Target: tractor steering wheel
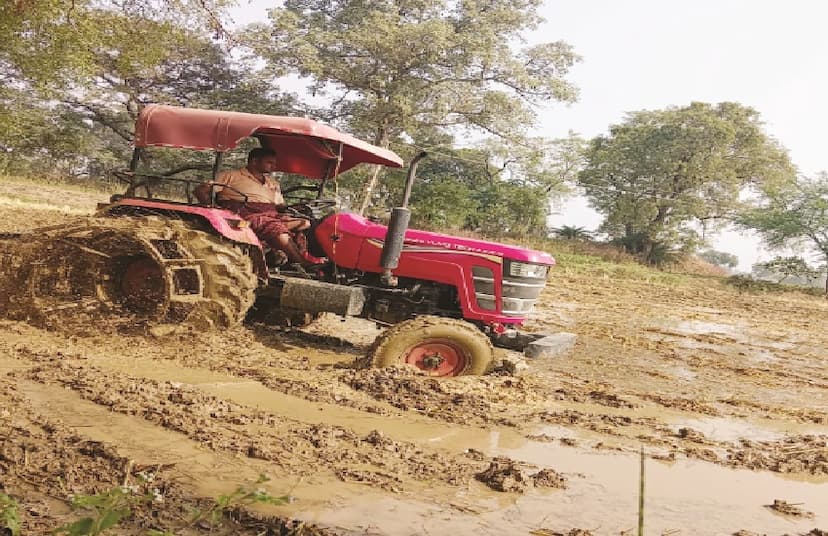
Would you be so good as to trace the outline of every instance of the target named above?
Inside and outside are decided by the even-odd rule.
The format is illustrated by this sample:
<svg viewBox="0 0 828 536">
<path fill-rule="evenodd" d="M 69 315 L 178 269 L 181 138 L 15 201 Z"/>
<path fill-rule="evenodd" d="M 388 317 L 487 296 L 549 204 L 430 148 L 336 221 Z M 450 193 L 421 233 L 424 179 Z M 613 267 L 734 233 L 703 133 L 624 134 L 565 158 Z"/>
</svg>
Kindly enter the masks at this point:
<svg viewBox="0 0 828 536">
<path fill-rule="evenodd" d="M 321 219 L 325 214 L 326 209 L 332 208 L 338 204 L 335 200 L 323 199 L 305 199 L 295 203 L 285 206 L 285 212 L 297 217 L 311 220 L 312 221 Z"/>
<path fill-rule="evenodd" d="M 298 185 L 283 190 L 282 194 L 288 204 L 284 210 L 294 216 L 309 219 L 318 219 L 324 210 L 331 208 L 337 205 L 337 201 L 332 199 L 320 199 L 298 195 L 290 195 L 300 191 L 318 192 L 318 187 L 315 185 Z"/>
</svg>

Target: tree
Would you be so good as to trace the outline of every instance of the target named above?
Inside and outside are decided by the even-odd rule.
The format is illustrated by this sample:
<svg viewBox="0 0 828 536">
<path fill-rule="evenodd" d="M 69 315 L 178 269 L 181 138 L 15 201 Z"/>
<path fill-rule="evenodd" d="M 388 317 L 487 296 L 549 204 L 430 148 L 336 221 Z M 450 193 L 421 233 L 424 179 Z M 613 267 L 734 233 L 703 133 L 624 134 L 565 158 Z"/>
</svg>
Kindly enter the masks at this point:
<svg viewBox="0 0 828 536">
<path fill-rule="evenodd" d="M 546 236 L 546 219 L 549 210 L 547 186 L 517 179 L 504 173 L 504 167 L 495 163 L 499 158 L 482 148 L 472 149 L 446 149 L 422 161 L 412 195 L 411 201 L 414 225 L 438 230 L 461 229 L 476 232 L 493 237 L 509 235 L 516 236 Z"/>
<path fill-rule="evenodd" d="M 691 251 L 698 239 L 696 229 L 699 225 L 713 225 L 732 215 L 739 203 L 740 192 L 749 185 L 771 188 L 792 179 L 794 170 L 785 150 L 765 134 L 757 112 L 738 103 L 693 103 L 687 107 L 629 113 L 623 123 L 611 126 L 609 135 L 595 137 L 587 148 L 585 169 L 579 174 L 579 181 L 592 207 L 605 216 L 601 229 L 632 253 L 641 254 L 648 262 L 657 263 L 659 254 L 679 247 Z"/>
<path fill-rule="evenodd" d="M 550 230 L 559 238 L 570 240 L 586 240 L 591 238 L 591 232 L 585 228 L 580 226 L 568 226 L 567 225 L 552 229 Z"/>
<path fill-rule="evenodd" d="M 523 32 L 535 28 L 541 19 L 537 12 L 539 0 L 493 0 L 453 2 L 446 0 L 369 0 L 365 3 L 347 0 L 286 0 L 282 7 L 270 11 L 271 26 L 260 25 L 251 31 L 250 42 L 269 62 L 277 75 L 294 73 L 311 80 L 311 93 L 326 95 L 332 101 L 322 116 L 328 120 L 346 124 L 353 133 L 388 148 L 405 132 L 413 138 L 422 127 L 448 130 L 463 126 L 509 139 L 517 137 L 534 124 L 533 106 L 553 100 L 574 101 L 577 91 L 563 78 L 578 58 L 567 43 L 551 42 L 515 50 L 511 46 L 520 41 Z M 376 172 L 363 191 L 363 207 L 367 206 L 378 178 Z"/>
<path fill-rule="evenodd" d="M 462 229 L 471 229 L 473 216 L 481 209 L 480 202 L 472 195 L 480 190 L 481 186 L 489 184 L 494 180 L 488 169 L 488 154 L 478 149 L 446 149 L 439 153 L 433 153 L 427 158 L 421 161 L 413 188 L 411 200 L 412 212 L 412 225 L 435 230 Z M 386 181 L 386 185 L 399 191 L 402 187 L 402 181 Z M 427 141 L 435 142 L 434 138 Z"/>
<path fill-rule="evenodd" d="M 773 249 L 789 248 L 809 251 L 817 255 L 821 261 L 828 265 L 828 173 L 822 171 L 815 179 L 800 178 L 793 183 L 786 186 L 765 191 L 757 206 L 743 212 L 736 221 L 743 227 L 757 231 L 769 247 Z M 826 292 L 828 295 L 828 278 L 826 284 Z"/>
<path fill-rule="evenodd" d="M 121 149 L 132 142 L 134 124 L 142 108 L 150 103 L 157 103 L 261 113 L 285 114 L 293 108 L 293 98 L 276 93 L 263 79 L 250 75 L 243 65 L 237 65 L 223 49 L 203 36 L 178 27 L 173 27 L 150 20 L 124 21 L 120 14 L 109 14 L 104 18 L 111 33 L 117 34 L 109 46 L 95 49 L 92 58 L 97 66 L 94 75 L 67 79 L 58 99 L 89 122 L 104 126 L 119 138 Z M 150 62 L 143 58 L 124 61 L 125 56 L 142 54 L 132 45 L 140 35 L 140 40 L 152 38 L 160 54 Z M 154 170 L 168 169 L 180 166 L 182 154 L 155 152 Z M 210 155 L 200 155 L 206 160 Z"/>
<path fill-rule="evenodd" d="M 820 276 L 819 271 L 811 267 L 803 258 L 796 256 L 790 256 L 786 257 L 778 256 L 769 261 L 754 264 L 751 271 L 759 277 L 775 277 L 778 283 L 782 283 L 789 278 L 792 278 L 799 282 L 803 282 L 809 285 Z"/>
<path fill-rule="evenodd" d="M 739 263 L 739 258 L 735 255 L 730 253 L 709 249 L 699 253 L 698 256 L 702 259 L 712 264 L 733 269 L 737 267 Z"/>
<path fill-rule="evenodd" d="M 141 109 L 150 102 L 267 113 L 285 113 L 293 107 L 293 98 L 277 93 L 263 78 L 248 74 L 253 70 L 233 58 L 217 43 L 205 34 L 220 29 L 219 13 L 227 2 L 220 0 L 158 2 L 154 0 L 98 1 L 77 0 L 71 4 L 63 2 L 37 2 L 20 11 L 9 5 L 1 7 L 15 22 L 15 28 L 2 22 L 0 33 L 10 39 L 0 54 L 0 70 L 5 75 L 0 86 L 0 104 L 13 104 L 8 115 L 0 113 L 0 144 L 5 150 L 3 161 L 24 169 L 46 168 L 58 174 L 78 171 L 81 164 L 85 173 L 100 174 L 118 165 L 123 166 L 133 135 L 133 125 Z M 154 153 L 156 171 L 179 166 L 182 154 L 159 151 Z M 64 154 L 60 147 L 74 147 L 74 154 Z"/>
<path fill-rule="evenodd" d="M 0 73 L 0 85 L 28 80 L 47 88 L 55 78 L 95 73 L 95 55 L 119 40 L 133 22 L 153 21 L 162 29 L 186 28 L 193 32 L 210 32 L 218 36 L 226 34 L 222 24 L 228 6 L 236 2 L 228 0 L 114 0 L 12 0 L 0 3 Z M 163 33 L 148 35 L 138 30 L 130 35 L 134 40 L 130 52 L 121 56 L 120 61 L 124 64 L 135 61 L 151 64 L 163 55 Z M 120 20 L 111 19 L 116 14 Z"/>
</svg>

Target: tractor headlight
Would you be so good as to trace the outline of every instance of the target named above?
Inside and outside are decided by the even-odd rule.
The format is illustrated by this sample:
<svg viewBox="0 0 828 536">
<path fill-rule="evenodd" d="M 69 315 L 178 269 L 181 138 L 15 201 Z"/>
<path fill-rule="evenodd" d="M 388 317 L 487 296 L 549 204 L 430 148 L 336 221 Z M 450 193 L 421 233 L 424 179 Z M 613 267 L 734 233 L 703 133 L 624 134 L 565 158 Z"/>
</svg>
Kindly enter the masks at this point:
<svg viewBox="0 0 828 536">
<path fill-rule="evenodd" d="M 511 261 L 509 268 L 509 275 L 513 277 L 521 277 L 530 278 L 545 279 L 548 271 L 548 266 L 539 264 L 533 264 Z"/>
</svg>

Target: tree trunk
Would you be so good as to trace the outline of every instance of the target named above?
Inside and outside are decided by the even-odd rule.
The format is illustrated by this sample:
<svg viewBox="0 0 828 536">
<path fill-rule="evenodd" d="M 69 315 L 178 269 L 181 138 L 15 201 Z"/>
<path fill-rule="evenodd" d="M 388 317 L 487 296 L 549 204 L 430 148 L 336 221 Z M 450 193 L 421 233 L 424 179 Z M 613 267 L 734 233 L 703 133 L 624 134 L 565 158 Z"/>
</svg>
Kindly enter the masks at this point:
<svg viewBox="0 0 828 536">
<path fill-rule="evenodd" d="M 382 170 L 382 165 L 376 165 L 371 177 L 366 183 L 363 188 L 361 205 L 358 214 L 363 215 L 367 211 L 371 204 L 372 195 L 378 184 L 379 180 L 379 176 Z M 389 140 L 388 125 L 384 122 L 378 129 L 374 144 L 384 148 L 388 148 Z"/>
<path fill-rule="evenodd" d="M 648 265 L 654 266 L 658 264 L 658 260 L 654 258 L 654 252 L 658 243 L 652 240 L 647 237 L 644 243 L 645 253 L 644 258 Z"/>
<path fill-rule="evenodd" d="M 625 232 L 623 245 L 626 252 L 632 254 L 639 253 L 635 250 L 637 246 L 634 240 L 634 235 L 635 233 L 632 225 L 628 223 L 625 226 Z"/>
<path fill-rule="evenodd" d="M 371 197 L 379 181 L 379 176 L 382 169 L 382 165 L 375 165 L 374 170 L 370 178 L 363 187 L 361 205 L 358 214 L 363 215 L 370 206 L 371 204 Z"/>
</svg>

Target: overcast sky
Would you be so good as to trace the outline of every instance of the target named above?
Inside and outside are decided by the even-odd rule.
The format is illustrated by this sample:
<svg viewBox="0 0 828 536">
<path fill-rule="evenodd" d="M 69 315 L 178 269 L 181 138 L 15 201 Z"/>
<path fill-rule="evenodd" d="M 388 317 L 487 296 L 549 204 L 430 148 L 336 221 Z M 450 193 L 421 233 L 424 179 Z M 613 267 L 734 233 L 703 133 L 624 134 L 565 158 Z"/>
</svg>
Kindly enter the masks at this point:
<svg viewBox="0 0 828 536">
<path fill-rule="evenodd" d="M 570 129 L 588 138 L 606 132 L 609 125 L 623 120 L 624 112 L 686 105 L 693 101 L 712 102 L 735 101 L 759 110 L 767 132 L 785 146 L 801 172 L 810 175 L 828 168 L 827 140 L 828 116 L 828 3 L 817 0 L 696 0 L 689 2 L 657 0 L 547 0 L 541 10 L 547 22 L 528 38 L 533 42 L 565 40 L 584 58 L 574 69 L 568 79 L 580 88 L 579 102 L 571 105 L 554 104 L 541 111 L 540 134 L 551 137 L 564 137 Z M 740 255 L 740 270 L 748 270 L 753 262 L 773 256 L 760 250 L 758 241 L 727 232 L 713 242 L 714 248 Z M 601 218 L 588 208 L 582 198 L 566 204 L 552 220 L 552 225 L 578 225 L 595 229 Z M 274 0 L 242 0 L 232 15 L 238 24 L 266 20 L 265 9 L 278 3 Z"/>
</svg>

